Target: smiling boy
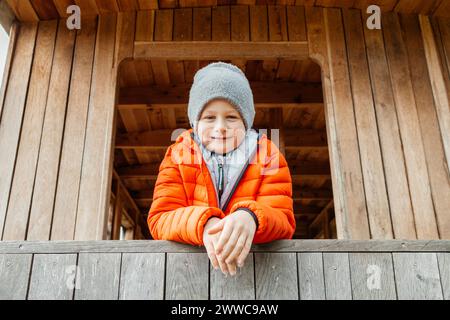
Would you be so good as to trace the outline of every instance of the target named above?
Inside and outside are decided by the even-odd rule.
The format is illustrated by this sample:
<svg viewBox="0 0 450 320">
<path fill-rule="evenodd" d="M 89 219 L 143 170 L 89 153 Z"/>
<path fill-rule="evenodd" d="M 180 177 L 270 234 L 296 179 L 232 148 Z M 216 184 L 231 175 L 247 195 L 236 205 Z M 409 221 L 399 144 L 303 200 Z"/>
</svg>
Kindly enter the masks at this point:
<svg viewBox="0 0 450 320">
<path fill-rule="evenodd" d="M 264 134 L 259 134 L 252 128 L 255 112 L 252 92 L 245 74 L 236 66 L 222 62 L 214 62 L 201 69 L 195 74 L 189 97 L 188 116 L 192 128 L 182 133 L 168 149 L 162 162 L 155 186 L 154 195 L 148 218 L 149 229 L 154 239 L 172 240 L 195 245 L 204 245 L 214 268 L 220 268 L 223 273 L 235 275 L 237 266 L 242 267 L 250 251 L 252 243 L 264 243 L 279 239 L 289 239 L 293 237 L 296 225 L 293 212 L 292 185 L 290 173 L 286 161 L 274 143 Z"/>
</svg>

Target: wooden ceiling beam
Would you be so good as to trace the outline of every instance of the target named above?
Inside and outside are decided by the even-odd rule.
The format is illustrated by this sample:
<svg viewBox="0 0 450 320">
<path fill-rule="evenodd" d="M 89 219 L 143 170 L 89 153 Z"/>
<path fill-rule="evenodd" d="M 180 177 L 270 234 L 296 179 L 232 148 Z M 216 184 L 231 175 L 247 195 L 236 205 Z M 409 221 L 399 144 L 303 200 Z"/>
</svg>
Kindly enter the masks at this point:
<svg viewBox="0 0 450 320">
<path fill-rule="evenodd" d="M 262 104 L 275 104 L 279 106 L 284 104 L 315 103 L 319 103 L 323 108 L 323 95 L 321 83 L 280 82 L 256 81 L 251 81 L 250 86 L 252 90 L 255 105 Z M 189 100 L 189 94 L 192 84 L 187 82 L 186 84 L 168 85 L 157 85 L 141 87 L 129 87 L 120 89 L 119 100 L 118 104 L 122 107 L 124 105 L 181 105 L 186 106 Z"/>
<path fill-rule="evenodd" d="M 293 102 L 291 103 L 255 103 L 254 105 L 256 109 L 279 109 L 277 108 L 286 109 L 310 109 L 323 108 L 324 106 L 323 102 L 309 102 L 299 103 Z M 156 103 L 148 104 L 118 104 L 117 107 L 120 110 L 150 110 L 170 108 L 173 109 L 179 108 L 187 111 L 188 103 L 185 103 L 161 104 Z"/>
</svg>

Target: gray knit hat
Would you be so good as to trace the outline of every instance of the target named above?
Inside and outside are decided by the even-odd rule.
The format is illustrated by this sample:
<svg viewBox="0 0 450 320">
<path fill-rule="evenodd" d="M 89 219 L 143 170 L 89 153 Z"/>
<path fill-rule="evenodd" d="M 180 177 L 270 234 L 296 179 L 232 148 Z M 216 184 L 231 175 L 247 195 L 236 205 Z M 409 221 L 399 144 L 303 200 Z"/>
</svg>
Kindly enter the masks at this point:
<svg viewBox="0 0 450 320">
<path fill-rule="evenodd" d="M 240 114 L 247 130 L 252 127 L 255 115 L 255 110 L 252 91 L 248 80 L 243 72 L 235 65 L 219 61 L 211 63 L 196 72 L 194 77 L 194 81 L 190 91 L 188 107 L 188 116 L 191 127 L 194 128 L 194 126 L 199 119 L 205 105 L 212 100 L 216 98 L 223 98 L 229 101 L 236 109 Z"/>
</svg>

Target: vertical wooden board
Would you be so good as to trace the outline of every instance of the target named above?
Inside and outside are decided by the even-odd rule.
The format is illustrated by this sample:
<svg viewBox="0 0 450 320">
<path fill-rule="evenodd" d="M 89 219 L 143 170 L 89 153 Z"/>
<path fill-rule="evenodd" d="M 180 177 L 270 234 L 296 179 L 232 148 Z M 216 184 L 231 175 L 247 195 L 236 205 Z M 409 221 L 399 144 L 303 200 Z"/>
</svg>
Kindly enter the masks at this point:
<svg viewBox="0 0 450 320">
<path fill-rule="evenodd" d="M 6 90 L 12 65 L 13 58 L 15 54 L 15 49 L 17 41 L 17 37 L 19 32 L 19 24 L 14 23 L 11 27 L 9 34 L 9 38 L 8 49 L 5 64 L 3 75 L 2 79 L 0 79 L 1 83 L 0 94 L 0 124 L 1 122 L 2 112 L 6 94 Z"/>
<path fill-rule="evenodd" d="M 52 64 L 52 72 L 50 78 L 49 91 L 43 127 L 37 168 L 27 235 L 27 240 L 49 240 L 57 181 L 63 134 L 67 103 L 67 99 L 71 75 L 72 61 L 76 31 L 70 31 L 66 26 L 65 20 L 60 20 L 56 40 L 54 58 Z"/>
<path fill-rule="evenodd" d="M 192 41 L 193 37 L 193 8 L 183 8 L 179 9 L 174 9 L 174 18 L 173 37 L 173 41 Z"/>
<path fill-rule="evenodd" d="M 307 7 L 305 13 L 306 13 L 307 33 L 309 45 L 309 52 L 311 59 L 321 67 L 322 71 L 322 82 L 324 97 L 324 106 L 325 120 L 329 150 L 330 166 L 332 178 L 331 180 L 334 198 L 333 198 L 336 215 L 336 222 L 338 238 L 348 238 L 348 233 L 345 226 L 345 222 L 343 213 L 345 210 L 345 191 L 343 178 L 339 171 L 342 166 L 337 140 L 337 130 L 334 118 L 334 114 L 332 90 L 330 76 L 330 67 L 328 61 L 328 55 L 326 35 L 323 12 L 323 8 L 311 7 Z"/>
<path fill-rule="evenodd" d="M 120 240 L 120 234 L 122 223 L 122 215 L 124 208 L 124 192 L 121 191 L 121 185 L 122 184 L 118 183 L 117 184 L 115 195 L 115 199 L 113 217 L 112 225 L 111 238 L 113 240 Z"/>
<path fill-rule="evenodd" d="M 80 8 L 81 12 L 83 12 L 84 15 L 91 18 L 96 15 L 99 14 L 99 10 L 97 6 L 96 0 L 74 0 L 76 5 L 77 4 Z"/>
<path fill-rule="evenodd" d="M 352 300 L 351 282 L 350 275 L 349 260 L 348 253 L 323 253 L 324 271 L 326 298 L 328 300 Z"/>
<path fill-rule="evenodd" d="M 394 273 L 393 268 L 392 255 L 389 253 L 349 253 L 352 290 L 353 300 L 394 300 L 397 298 L 396 293 Z"/>
<path fill-rule="evenodd" d="M 337 138 L 339 145 L 342 167 L 340 168 L 335 168 L 338 174 L 343 177 L 338 180 L 342 180 L 343 185 L 341 187 L 345 189 L 345 201 L 343 212 L 336 212 L 336 216 L 342 221 L 342 226 L 345 230 L 345 238 L 354 239 L 370 239 L 369 223 L 367 215 L 365 193 L 361 168 L 360 152 L 358 146 L 358 137 L 355 122 L 348 67 L 346 59 L 346 54 L 345 41 L 341 13 L 339 9 L 324 9 L 324 13 L 327 38 L 329 66 L 330 68 L 330 76 L 334 113 L 334 119 L 328 118 L 328 121 L 334 121 L 337 129 Z M 342 189 L 338 191 L 344 193 Z"/>
<path fill-rule="evenodd" d="M 134 50 L 134 43 L 136 28 L 136 13 L 129 11 L 127 12 L 120 12 L 117 16 L 117 25 L 116 32 L 114 64 L 117 73 L 117 69 L 124 60 L 130 61 L 130 65 L 134 63 L 128 59 L 132 58 Z M 118 76 L 115 72 L 113 76 Z"/>
<path fill-rule="evenodd" d="M 58 19 L 59 15 L 57 10 L 53 2 L 54 1 L 42 0 L 30 0 L 36 12 L 40 19 L 41 20 L 49 20 Z"/>
<path fill-rule="evenodd" d="M 393 253 L 394 270 L 397 288 L 398 300 L 423 300 L 442 300 L 443 298 L 438 265 L 436 253 Z"/>
<path fill-rule="evenodd" d="M 168 70 L 170 77 L 170 82 L 173 84 L 185 84 L 184 65 L 182 60 L 170 60 L 168 61 L 167 62 Z M 151 66 L 151 64 L 150 60 L 148 63 L 147 61 L 147 66 Z M 183 111 L 184 113 L 184 109 L 178 109 L 179 112 Z M 151 75 L 153 79 L 153 71 L 151 71 Z M 148 113 L 145 109 L 146 114 L 148 119 Z M 152 83 L 153 85 L 154 81 L 152 78 Z M 148 69 L 152 70 L 152 68 L 151 67 Z"/>
<path fill-rule="evenodd" d="M 442 0 L 442 1 L 437 9 L 435 10 L 434 15 L 437 17 L 441 17 L 450 18 L 450 1 L 448 0 Z"/>
<path fill-rule="evenodd" d="M 268 5 L 268 15 L 269 37 L 270 41 L 288 41 L 288 34 L 287 21 L 286 6 L 278 5 Z"/>
<path fill-rule="evenodd" d="M 32 254 L 2 254 L 0 257 L 0 300 L 25 300 L 26 298 L 32 262 Z"/>
<path fill-rule="evenodd" d="M 67 8 L 70 6 L 75 4 L 75 0 L 53 0 L 54 5 L 59 15 L 59 17 L 63 18 L 67 18 L 69 14 L 67 12 Z M 83 10 L 80 11 L 83 12 Z"/>
<path fill-rule="evenodd" d="M 136 33 L 135 40 L 138 41 L 153 41 L 154 28 L 155 18 L 155 10 L 149 10 L 147 11 L 138 11 L 137 13 L 136 24 Z"/>
<path fill-rule="evenodd" d="M 445 300 L 450 300 L 450 252 L 445 252 L 447 253 L 437 253 L 437 257 L 439 266 L 440 278 L 443 292 L 443 296 Z"/>
<path fill-rule="evenodd" d="M 74 289 L 76 284 L 75 282 L 77 262 L 77 254 L 36 254 L 34 256 L 28 298 L 30 300 L 72 300 Z"/>
<path fill-rule="evenodd" d="M 210 263 L 210 300 L 255 300 L 254 259 L 253 254 L 250 253 L 245 262 L 243 268 L 237 268 L 237 272 L 235 276 L 225 276 L 220 269 L 215 270 Z"/>
<path fill-rule="evenodd" d="M 268 10 L 266 5 L 253 5 L 249 7 L 250 17 L 250 41 L 269 41 L 268 26 Z"/>
<path fill-rule="evenodd" d="M 208 291 L 208 271 L 209 267 L 207 253 L 167 253 L 166 268 L 166 294 L 165 299 L 170 300 L 206 300 L 209 298 Z"/>
<path fill-rule="evenodd" d="M 2 178 L 0 180 L 0 235 L 3 235 L 7 206 L 9 197 L 15 162 L 22 122 L 29 80 L 38 25 L 34 23 L 23 23 L 20 28 L 17 40 L 16 53 L 12 63 L 9 80 L 7 84 L 6 95 L 3 107 L 2 116 L 0 126 L 0 175 Z"/>
<path fill-rule="evenodd" d="M 21 133 L 14 178 L 12 184 L 8 208 L 8 212 L 5 223 L 4 240 L 10 239 L 19 240 L 25 240 L 26 231 L 33 190 L 34 181 L 38 159 L 43 121 L 44 117 L 53 58 L 55 40 L 57 29 L 57 22 L 40 22 L 36 43 L 36 49 L 33 62 L 24 116 Z"/>
<path fill-rule="evenodd" d="M 288 35 L 289 41 L 307 41 L 306 29 L 305 12 L 305 8 L 301 6 L 287 6 L 286 11 L 287 9 L 287 23 Z"/>
<path fill-rule="evenodd" d="M 230 41 L 231 37 L 231 27 L 230 6 L 219 6 L 211 8 L 212 13 L 211 14 L 212 18 L 211 25 L 211 41 Z"/>
<path fill-rule="evenodd" d="M 117 13 L 119 10 L 118 1 L 116 0 L 96 0 L 98 11 L 100 15 L 104 14 Z"/>
<path fill-rule="evenodd" d="M 100 240 L 106 236 L 106 227 L 108 195 L 110 191 L 112 150 L 113 137 L 117 68 L 114 64 L 114 51 L 117 19 L 115 14 L 107 14 L 99 17 L 90 99 L 84 151 L 83 157 L 89 161 L 83 161 L 75 236 L 76 240 Z"/>
<path fill-rule="evenodd" d="M 118 300 L 121 260 L 121 253 L 79 253 L 77 276 L 76 283 L 80 286 L 75 289 L 75 300 Z"/>
<path fill-rule="evenodd" d="M 172 41 L 174 22 L 174 11 L 170 9 L 166 9 L 164 10 L 157 10 L 155 18 L 155 30 L 154 41 Z"/>
<path fill-rule="evenodd" d="M 160 300 L 164 299 L 165 253 L 124 253 L 122 257 L 122 261 L 119 298 L 121 300 Z"/>
<path fill-rule="evenodd" d="M 298 253 L 297 255 L 299 287 L 299 294 L 301 300 L 325 300 L 325 286 L 324 279 L 323 264 L 322 253 L 314 252 L 312 253 Z"/>
<path fill-rule="evenodd" d="M 426 164 L 425 155 L 417 111 L 411 80 L 411 76 L 407 63 L 408 59 L 404 43 L 401 37 L 401 32 L 397 14 L 395 13 L 387 13 L 383 15 L 383 31 L 386 48 L 386 53 L 389 69 L 401 136 L 403 150 L 405 157 L 406 168 L 418 239 L 435 239 L 439 238 L 431 194 L 430 184 Z"/>
<path fill-rule="evenodd" d="M 369 74 L 364 43 L 363 26 L 361 19 L 361 14 L 359 10 L 351 10 L 343 9 L 343 13 L 351 82 L 351 86 L 354 105 L 358 140 L 364 180 L 364 187 L 366 191 L 366 198 L 371 237 L 377 239 L 393 239 L 393 234 L 390 213 L 382 161 L 376 117 L 371 90 Z"/>
<path fill-rule="evenodd" d="M 364 28 L 367 58 L 368 60 L 372 89 L 376 113 L 378 130 L 383 161 L 392 222 L 394 235 L 395 239 L 416 239 L 416 234 L 413 213 L 409 191 L 404 158 L 402 150 L 402 146 L 400 135 L 389 73 L 388 65 L 386 59 L 382 31 L 377 29 L 371 30 Z"/>
<path fill-rule="evenodd" d="M 139 8 L 137 0 L 116 0 L 119 8 L 119 11 L 135 11 Z"/>
<path fill-rule="evenodd" d="M 39 21 L 39 18 L 30 1 L 31 0 L 6 0 L 11 8 L 15 14 L 18 20 L 22 22 L 35 22 Z"/>
<path fill-rule="evenodd" d="M 441 137 L 447 161 L 447 166 L 450 167 L 450 109 L 449 105 L 450 95 L 450 24 L 447 19 L 438 19 L 438 24 L 436 32 L 440 36 L 435 38 L 429 19 L 426 17 L 421 16 L 419 20 L 422 33 L 423 44 L 431 83 L 437 116 L 441 132 Z M 440 40 L 442 47 L 442 62 L 439 58 L 437 41 Z M 446 88 L 446 81 L 448 82 Z"/>
<path fill-rule="evenodd" d="M 91 84 L 92 70 L 97 23 L 95 18 L 85 22 L 82 29 L 77 32 L 76 42 L 67 110 L 61 155 L 61 159 L 53 217 L 50 240 L 73 240 L 74 238 L 76 216 L 80 182 L 87 117 Z"/>
<path fill-rule="evenodd" d="M 193 41 L 211 41 L 212 27 L 212 13 L 210 7 L 206 7 L 202 8 L 193 8 Z"/>
<path fill-rule="evenodd" d="M 431 15 L 439 5 L 443 1 L 441 0 L 418 1 L 399 0 L 394 10 L 394 11 L 404 13 L 410 14 L 414 14 Z"/>
<path fill-rule="evenodd" d="M 439 30 L 440 38 L 436 37 L 435 41 L 435 45 L 443 47 L 445 57 L 441 57 L 446 60 L 446 68 L 444 67 L 443 73 L 447 72 L 448 76 L 446 78 L 447 81 L 450 81 L 449 76 L 450 78 L 450 19 L 441 18 L 437 18 L 433 21 L 438 25 L 438 28 L 433 28 Z M 423 35 L 425 35 L 430 32 L 426 30 L 426 20 L 421 17 L 421 23 L 422 31 Z M 449 92 L 450 88 L 447 86 L 447 92 Z M 449 8 L 450 6 L 450 0 L 449 2 Z M 437 41 L 442 43 L 436 43 Z M 428 44 L 432 45 L 432 42 Z M 434 31 L 437 32 L 437 30 Z M 445 63 L 442 64 L 445 65 Z"/>
<path fill-rule="evenodd" d="M 142 10 L 158 9 L 158 0 L 137 0 L 139 5 L 139 9 Z"/>
<path fill-rule="evenodd" d="M 233 5 L 231 8 L 231 41 L 250 41 L 250 25 L 249 18 L 250 20 L 249 10 L 249 6 Z"/>
<path fill-rule="evenodd" d="M 427 61 L 421 35 L 419 22 L 417 16 L 410 16 L 402 15 L 401 21 L 409 62 L 409 68 L 411 72 L 411 77 L 417 108 L 429 176 L 432 195 L 439 233 L 441 239 L 450 239 L 450 173 L 448 169 L 444 148 L 441 137 L 441 132 L 439 128 L 439 123 L 433 98 L 433 91 L 428 77 L 423 75 L 429 75 L 427 68 Z M 442 80 L 443 87 L 445 91 L 445 87 Z"/>
<path fill-rule="evenodd" d="M 278 300 L 282 299 L 287 300 L 298 300 L 298 282 L 297 273 L 292 271 L 296 269 L 296 253 L 254 253 L 255 265 L 255 274 L 256 296 L 256 300 L 267 300 L 269 299 Z"/>
</svg>

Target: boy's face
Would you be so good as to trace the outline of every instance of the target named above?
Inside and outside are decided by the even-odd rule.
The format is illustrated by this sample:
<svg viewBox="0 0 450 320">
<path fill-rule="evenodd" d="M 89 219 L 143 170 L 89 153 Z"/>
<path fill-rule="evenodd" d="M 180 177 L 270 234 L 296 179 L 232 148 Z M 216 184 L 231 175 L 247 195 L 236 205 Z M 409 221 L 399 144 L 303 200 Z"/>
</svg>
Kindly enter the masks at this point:
<svg viewBox="0 0 450 320">
<path fill-rule="evenodd" d="M 196 127 L 197 133 L 203 145 L 210 151 L 223 154 L 233 150 L 238 147 L 245 137 L 245 125 L 239 113 L 227 100 L 221 99 L 216 99 L 209 102 L 202 111 L 201 115 Z"/>
</svg>

